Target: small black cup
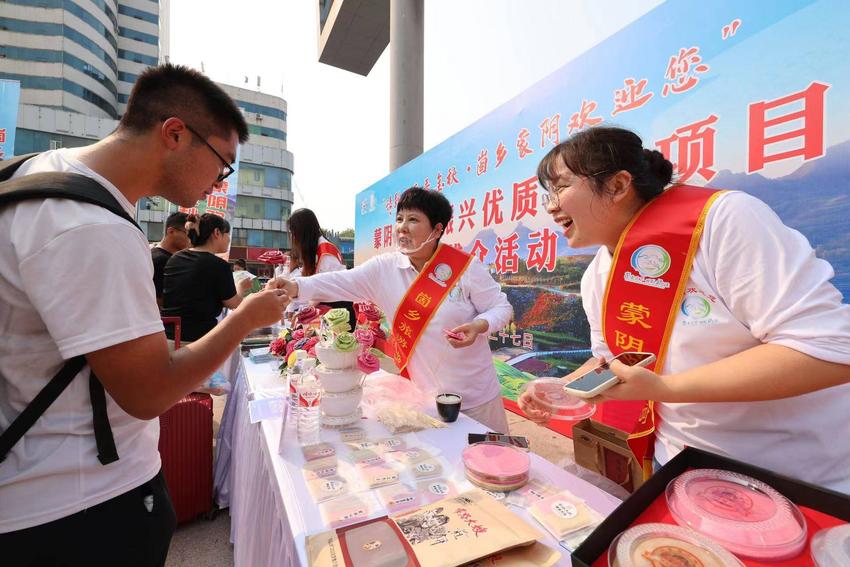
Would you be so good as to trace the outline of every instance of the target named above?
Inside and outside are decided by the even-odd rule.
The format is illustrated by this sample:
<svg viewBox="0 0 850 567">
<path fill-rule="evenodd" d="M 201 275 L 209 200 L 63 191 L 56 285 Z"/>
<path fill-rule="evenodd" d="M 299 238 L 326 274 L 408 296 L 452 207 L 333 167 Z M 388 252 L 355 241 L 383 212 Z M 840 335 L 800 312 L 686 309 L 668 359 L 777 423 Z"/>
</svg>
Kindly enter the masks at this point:
<svg viewBox="0 0 850 567">
<path fill-rule="evenodd" d="M 442 420 L 448 423 L 455 422 L 459 416 L 462 400 L 462 395 L 451 393 L 441 393 L 436 398 L 437 410 Z"/>
</svg>

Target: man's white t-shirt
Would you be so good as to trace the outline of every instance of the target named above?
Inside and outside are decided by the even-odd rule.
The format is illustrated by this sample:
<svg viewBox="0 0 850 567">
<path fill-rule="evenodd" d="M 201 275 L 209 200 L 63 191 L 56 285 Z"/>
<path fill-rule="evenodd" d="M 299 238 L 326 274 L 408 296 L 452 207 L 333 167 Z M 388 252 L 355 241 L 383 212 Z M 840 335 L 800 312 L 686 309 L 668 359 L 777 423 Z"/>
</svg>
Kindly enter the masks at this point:
<svg viewBox="0 0 850 567">
<path fill-rule="evenodd" d="M 163 331 L 152 283 L 153 270 L 147 239 L 135 226 L 99 206 L 62 199 L 28 200 L 0 209 L 0 429 L 5 430 L 69 358 Z M 50 522 L 106 501 L 152 479 L 160 468 L 158 419 L 143 422 L 125 413 L 107 393 L 107 411 L 120 460 L 104 466 L 97 459 L 89 389 L 89 370 L 86 366 L 35 424 L 14 447 L 0 467 L 0 534 Z M 49 151 L 24 163 L 14 177 L 32 173 L 54 171 L 78 173 L 96 179 L 133 216 L 133 206 L 115 186 L 74 158 L 73 150 Z"/>
<path fill-rule="evenodd" d="M 731 192 L 720 196 L 710 211 L 683 298 L 676 317 L 662 374 L 674 374 L 719 360 L 764 343 L 784 346 L 825 361 L 850 365 L 850 305 L 842 304 L 841 293 L 829 282 L 835 273 L 828 263 L 817 258 L 804 235 L 784 225 L 776 214 L 763 202 L 745 193 Z M 655 447 L 657 459 L 663 464 L 688 445 L 728 456 L 784 474 L 850 494 L 850 383 L 792 398 L 760 402 L 658 404 L 661 419 Z M 602 335 L 602 303 L 612 260 L 610 253 L 602 247 L 582 278 L 582 300 L 590 324 L 593 355 L 612 357 Z M 777 374 L 776 381 L 806 380 L 806 376 Z"/>
</svg>

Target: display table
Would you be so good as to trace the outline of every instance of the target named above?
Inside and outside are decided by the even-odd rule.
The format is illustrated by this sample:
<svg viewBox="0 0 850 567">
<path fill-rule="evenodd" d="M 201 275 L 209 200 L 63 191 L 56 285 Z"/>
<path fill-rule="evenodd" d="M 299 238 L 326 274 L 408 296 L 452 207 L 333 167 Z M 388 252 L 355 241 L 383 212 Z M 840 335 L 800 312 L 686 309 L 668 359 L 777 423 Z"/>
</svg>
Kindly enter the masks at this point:
<svg viewBox="0 0 850 567">
<path fill-rule="evenodd" d="M 230 512 L 232 517 L 231 540 L 234 545 L 234 558 L 236 567 L 289 566 L 308 566 L 305 550 L 305 536 L 325 530 L 318 508 L 309 495 L 301 471 L 304 459 L 297 440 L 294 425 L 287 427 L 281 446 L 282 419 L 268 419 L 252 425 L 249 420 L 248 403 L 252 398 L 285 393 L 275 363 L 255 364 L 243 358 L 243 371 L 239 373 L 229 405 L 233 405 L 231 419 L 229 474 L 226 482 L 217 473 L 217 490 L 229 493 Z M 588 505 L 604 515 L 608 515 L 620 504 L 619 500 L 532 453 L 531 472 L 584 499 Z M 462 476 L 461 451 L 467 444 L 467 432 L 485 432 L 487 428 L 462 414 L 459 420 L 445 429 L 434 429 L 416 432 L 416 439 L 440 450 L 439 456 L 456 468 L 451 476 L 454 481 Z M 379 422 L 363 419 L 358 425 L 377 438 L 390 436 L 389 432 Z M 542 542 L 564 553 L 558 565 L 570 565 L 569 554 L 549 535 Z M 338 444 L 338 435 L 334 430 L 322 429 L 322 440 Z M 525 511 L 512 506 L 511 510 L 545 532 Z M 455 482 L 459 492 L 473 487 L 463 479 Z M 345 451 L 338 448 L 339 457 L 344 456 Z"/>
</svg>

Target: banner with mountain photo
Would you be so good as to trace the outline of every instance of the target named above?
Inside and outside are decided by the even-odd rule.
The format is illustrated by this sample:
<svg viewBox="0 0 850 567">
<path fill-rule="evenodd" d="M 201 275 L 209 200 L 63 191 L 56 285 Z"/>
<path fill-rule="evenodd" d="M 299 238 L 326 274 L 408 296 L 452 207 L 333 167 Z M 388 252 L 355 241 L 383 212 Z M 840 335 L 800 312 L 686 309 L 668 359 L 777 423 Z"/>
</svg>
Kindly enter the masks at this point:
<svg viewBox="0 0 850 567">
<path fill-rule="evenodd" d="M 647 147 L 657 147 L 674 163 L 679 182 L 746 191 L 767 202 L 787 224 L 807 236 L 819 256 L 829 261 L 837 271 L 833 282 L 846 299 L 850 298 L 850 99 L 850 11 L 841 0 L 754 2 L 684 0 L 664 3 L 489 114 L 358 194 L 356 204 L 355 263 L 392 249 L 396 199 L 405 188 L 416 185 L 443 192 L 454 205 L 454 218 L 443 239 L 475 254 L 501 283 L 515 311 L 514 321 L 504 329 L 493 330 L 490 340 L 507 407 L 512 408 L 521 384 L 535 376 L 562 376 L 590 357 L 588 327 L 579 297 L 581 276 L 592 257 L 593 249 L 572 249 L 544 209 L 543 192 L 534 173 L 539 160 L 558 142 L 584 127 L 614 123 L 639 132 Z M 686 317 L 708 318 L 713 298 L 707 296 L 693 311 L 683 306 Z"/>
</svg>

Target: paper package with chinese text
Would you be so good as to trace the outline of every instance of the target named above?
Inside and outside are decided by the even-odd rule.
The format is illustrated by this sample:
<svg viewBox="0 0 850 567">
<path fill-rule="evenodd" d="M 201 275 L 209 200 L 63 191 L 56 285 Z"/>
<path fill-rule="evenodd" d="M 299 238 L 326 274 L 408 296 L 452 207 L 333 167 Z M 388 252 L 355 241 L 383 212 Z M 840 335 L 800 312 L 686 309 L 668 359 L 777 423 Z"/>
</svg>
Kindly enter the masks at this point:
<svg viewBox="0 0 850 567">
<path fill-rule="evenodd" d="M 532 547 L 544 535 L 480 490 L 474 490 L 398 514 L 352 525 L 335 531 L 326 532 L 306 538 L 310 567 L 354 567 L 379 564 L 412 567 L 450 567 L 490 557 L 495 554 L 506 555 L 515 549 L 541 554 L 539 562 L 484 562 L 480 565 L 552 565 L 559 556 L 557 551 Z"/>
</svg>

